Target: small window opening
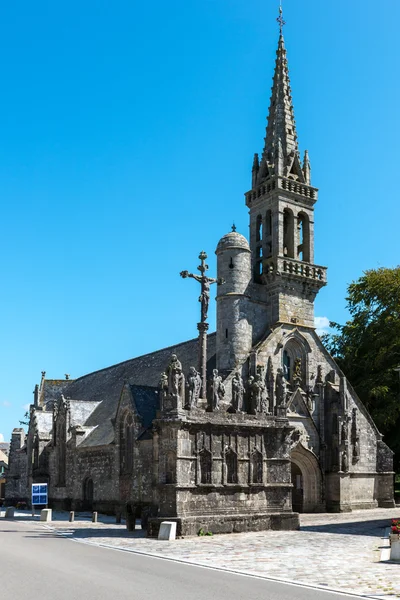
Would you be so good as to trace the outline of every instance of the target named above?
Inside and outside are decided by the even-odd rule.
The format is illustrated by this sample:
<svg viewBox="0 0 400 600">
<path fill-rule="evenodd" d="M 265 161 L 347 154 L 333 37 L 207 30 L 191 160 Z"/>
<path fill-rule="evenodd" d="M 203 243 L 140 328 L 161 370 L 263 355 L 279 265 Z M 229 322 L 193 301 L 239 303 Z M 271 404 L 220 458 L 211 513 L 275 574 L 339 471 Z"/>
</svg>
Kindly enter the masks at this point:
<svg viewBox="0 0 400 600">
<path fill-rule="evenodd" d="M 233 258 L 231 256 L 230 261 L 229 268 L 232 269 L 234 268 Z"/>
<path fill-rule="evenodd" d="M 227 340 L 228 338 L 228 329 L 225 330 L 225 336 Z"/>
<path fill-rule="evenodd" d="M 256 240 L 257 242 L 262 241 L 263 235 L 263 228 L 262 219 L 261 215 L 258 215 L 257 219 L 256 232 Z"/>
<path fill-rule="evenodd" d="M 231 449 L 226 452 L 225 456 L 227 473 L 226 476 L 227 483 L 237 483 L 237 456 L 235 452 Z"/>
</svg>

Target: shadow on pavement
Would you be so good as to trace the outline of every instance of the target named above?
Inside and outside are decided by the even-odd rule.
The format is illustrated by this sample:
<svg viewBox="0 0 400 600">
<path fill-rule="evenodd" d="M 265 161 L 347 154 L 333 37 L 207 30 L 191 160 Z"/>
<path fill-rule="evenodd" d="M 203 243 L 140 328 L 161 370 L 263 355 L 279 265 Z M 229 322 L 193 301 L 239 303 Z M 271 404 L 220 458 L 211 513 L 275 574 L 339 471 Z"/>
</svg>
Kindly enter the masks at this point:
<svg viewBox="0 0 400 600">
<path fill-rule="evenodd" d="M 378 520 L 361 521 L 325 524 L 318 525 L 300 526 L 300 531 L 305 532 L 328 533 L 346 535 L 354 535 L 374 537 L 383 537 L 384 529 L 390 526 L 390 519 L 380 519 Z"/>
</svg>

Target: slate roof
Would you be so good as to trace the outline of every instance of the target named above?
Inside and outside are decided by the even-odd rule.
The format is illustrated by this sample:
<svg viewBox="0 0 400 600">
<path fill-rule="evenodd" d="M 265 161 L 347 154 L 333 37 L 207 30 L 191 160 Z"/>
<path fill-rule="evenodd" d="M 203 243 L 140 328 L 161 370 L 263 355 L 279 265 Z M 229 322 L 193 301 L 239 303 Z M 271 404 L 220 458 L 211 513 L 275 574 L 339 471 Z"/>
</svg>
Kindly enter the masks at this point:
<svg viewBox="0 0 400 600">
<path fill-rule="evenodd" d="M 35 413 L 35 418 L 39 434 L 48 436 L 52 430 L 53 422 L 53 413 L 48 411 L 44 411 L 36 410 Z"/>
<path fill-rule="evenodd" d="M 158 400 L 157 389 L 161 373 L 165 370 L 169 362 L 171 354 L 175 353 L 181 361 L 184 373 L 188 373 L 189 367 L 198 365 L 198 338 L 132 359 L 86 375 L 73 381 L 63 382 L 67 384 L 63 391 L 64 397 L 82 401 L 99 402 L 98 406 L 92 412 L 83 425 L 95 428 L 82 443 L 82 447 L 105 445 L 114 442 L 114 426 L 112 421 L 115 417 L 122 388 L 125 382 L 129 382 L 139 413 L 143 420 L 144 427 L 148 427 L 155 416 Z M 215 366 L 216 340 L 216 333 L 208 335 L 208 361 L 207 368 L 210 373 Z"/>
<path fill-rule="evenodd" d="M 99 404 L 99 402 L 93 401 L 88 401 L 70 400 L 70 423 L 71 427 L 78 425 L 84 425 L 89 417 Z"/>
</svg>

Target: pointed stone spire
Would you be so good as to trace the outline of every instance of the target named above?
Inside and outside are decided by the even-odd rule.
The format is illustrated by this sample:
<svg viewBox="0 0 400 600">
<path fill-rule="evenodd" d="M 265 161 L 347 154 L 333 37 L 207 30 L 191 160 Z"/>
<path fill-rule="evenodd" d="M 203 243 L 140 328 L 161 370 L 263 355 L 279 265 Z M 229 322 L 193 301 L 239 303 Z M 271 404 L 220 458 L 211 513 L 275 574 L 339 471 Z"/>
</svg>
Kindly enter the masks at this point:
<svg viewBox="0 0 400 600">
<path fill-rule="evenodd" d="M 306 185 L 311 185 L 311 167 L 309 157 L 308 150 L 306 150 L 304 156 L 303 167 L 303 171 Z"/>
<path fill-rule="evenodd" d="M 299 152 L 290 83 L 286 52 L 281 24 L 281 31 L 279 39 L 270 106 L 264 148 L 259 171 L 258 183 L 269 175 L 288 176 L 295 163 L 296 178 L 304 179 L 299 167 Z"/>
<path fill-rule="evenodd" d="M 259 170 L 259 158 L 258 153 L 255 153 L 254 155 L 252 171 L 252 187 L 255 187 L 257 183 L 257 179 Z"/>
</svg>

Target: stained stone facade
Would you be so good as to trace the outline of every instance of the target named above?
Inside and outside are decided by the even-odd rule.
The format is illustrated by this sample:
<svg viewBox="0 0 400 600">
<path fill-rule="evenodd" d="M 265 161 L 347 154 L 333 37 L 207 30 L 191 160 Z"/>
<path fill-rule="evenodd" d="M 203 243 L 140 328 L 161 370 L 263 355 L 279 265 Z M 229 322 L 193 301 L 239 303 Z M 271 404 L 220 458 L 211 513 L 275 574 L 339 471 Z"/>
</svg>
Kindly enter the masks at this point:
<svg viewBox="0 0 400 600">
<path fill-rule="evenodd" d="M 219 532 L 296 528 L 300 511 L 350 511 L 358 508 L 393 507 L 393 456 L 362 403 L 319 339 L 314 327 L 314 299 L 327 282 L 327 269 L 314 262 L 314 208 L 319 192 L 312 184 L 308 153 L 300 160 L 284 40 L 280 35 L 264 148 L 261 157 L 254 156 L 251 189 L 244 195 L 250 218 L 250 241 L 234 230 L 223 236 L 216 247 L 217 278 L 208 278 L 205 253 L 200 253 L 199 275 L 182 270 L 181 277 L 195 279 L 200 286 L 201 317 L 198 326 L 199 338 L 92 373 L 75 380 L 47 380 L 43 372 L 41 384 L 36 387 L 26 444 L 22 434 L 11 444 L 9 481 L 6 493 L 10 503 L 27 497 L 30 483 L 48 481 L 51 506 L 141 515 L 150 535 L 155 535 L 162 519 L 176 520 L 179 535 L 195 534 L 201 529 Z M 208 310 L 211 290 L 216 289 L 217 333 L 208 334 Z"/>
</svg>

